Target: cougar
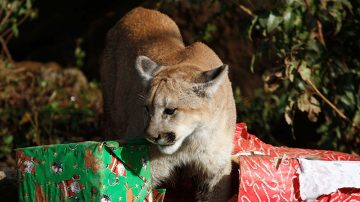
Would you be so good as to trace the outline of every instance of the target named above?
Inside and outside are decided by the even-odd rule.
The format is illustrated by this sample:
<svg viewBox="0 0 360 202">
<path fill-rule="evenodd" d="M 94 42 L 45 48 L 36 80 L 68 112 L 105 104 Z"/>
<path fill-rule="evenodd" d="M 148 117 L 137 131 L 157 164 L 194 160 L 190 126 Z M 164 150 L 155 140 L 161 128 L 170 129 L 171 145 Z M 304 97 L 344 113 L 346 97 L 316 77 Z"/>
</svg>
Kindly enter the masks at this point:
<svg viewBox="0 0 360 202">
<path fill-rule="evenodd" d="M 155 187 L 164 182 L 171 180 L 175 168 L 189 166 L 194 177 L 198 179 L 196 186 L 196 201 L 227 201 L 230 191 L 231 151 L 236 119 L 235 103 L 230 82 L 228 76 L 228 66 L 223 63 L 211 48 L 200 42 L 185 46 L 177 25 L 168 16 L 157 11 L 139 7 L 132 10 L 119 20 L 115 26 L 108 32 L 100 72 L 104 99 L 105 131 L 109 138 L 146 138 L 150 143 L 150 159 L 152 183 Z"/>
</svg>

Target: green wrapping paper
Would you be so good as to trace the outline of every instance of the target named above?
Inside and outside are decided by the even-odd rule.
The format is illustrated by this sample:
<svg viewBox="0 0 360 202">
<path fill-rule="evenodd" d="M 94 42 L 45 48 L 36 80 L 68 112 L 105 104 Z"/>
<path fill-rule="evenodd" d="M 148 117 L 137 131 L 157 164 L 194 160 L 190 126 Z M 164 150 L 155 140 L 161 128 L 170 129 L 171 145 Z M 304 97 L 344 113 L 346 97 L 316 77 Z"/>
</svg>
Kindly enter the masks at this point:
<svg viewBox="0 0 360 202">
<path fill-rule="evenodd" d="M 104 202 L 125 201 L 129 202 L 136 201 L 163 201 L 165 190 L 158 190 L 153 192 L 151 188 L 151 181 L 148 145 L 143 141 L 135 141 L 124 144 L 115 141 L 97 142 L 87 142 L 23 148 L 16 150 L 19 185 L 19 197 L 20 201 L 100 201 Z"/>
</svg>

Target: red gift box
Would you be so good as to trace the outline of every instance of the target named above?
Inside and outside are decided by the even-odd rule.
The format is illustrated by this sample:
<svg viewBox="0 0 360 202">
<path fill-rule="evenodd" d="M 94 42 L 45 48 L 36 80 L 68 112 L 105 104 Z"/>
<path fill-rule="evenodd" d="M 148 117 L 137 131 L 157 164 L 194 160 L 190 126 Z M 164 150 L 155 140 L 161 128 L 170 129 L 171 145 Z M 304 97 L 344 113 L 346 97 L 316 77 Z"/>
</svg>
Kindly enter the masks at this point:
<svg viewBox="0 0 360 202">
<path fill-rule="evenodd" d="M 236 162 L 240 164 L 239 175 L 240 179 L 238 201 L 249 201 L 253 202 L 260 201 L 301 201 L 308 200 L 325 202 L 326 201 L 360 201 L 360 179 L 355 179 L 351 176 L 360 177 L 360 157 L 343 153 L 331 151 L 303 149 L 282 147 L 277 147 L 264 143 L 253 135 L 247 133 L 247 128 L 245 123 L 237 124 L 234 142 L 234 149 L 233 156 Z M 355 183 L 356 187 L 342 187 L 345 186 L 353 186 Z M 340 180 L 335 180 L 340 177 Z"/>
</svg>

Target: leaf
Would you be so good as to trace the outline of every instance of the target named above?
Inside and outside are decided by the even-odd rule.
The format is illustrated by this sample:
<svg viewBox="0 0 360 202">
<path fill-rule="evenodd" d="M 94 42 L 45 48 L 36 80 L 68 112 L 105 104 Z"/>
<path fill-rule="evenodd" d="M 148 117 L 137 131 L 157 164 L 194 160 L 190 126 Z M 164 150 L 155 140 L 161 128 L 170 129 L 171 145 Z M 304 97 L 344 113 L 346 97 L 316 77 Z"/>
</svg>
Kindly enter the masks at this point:
<svg viewBox="0 0 360 202">
<path fill-rule="evenodd" d="M 11 28 L 13 33 L 14 33 L 14 36 L 17 37 L 18 37 L 19 33 L 19 31 L 16 23 L 13 23 Z"/>
<path fill-rule="evenodd" d="M 268 17 L 266 26 L 267 32 L 271 32 L 282 22 L 282 18 L 274 15 L 271 12 L 269 16 L 270 17 Z"/>
<path fill-rule="evenodd" d="M 314 97 L 307 94 L 308 93 L 303 93 L 298 99 L 297 102 L 297 106 L 300 111 L 309 113 L 308 114 L 308 119 L 313 122 L 316 122 L 318 117 L 318 115 L 321 111 L 320 104 L 318 100 Z"/>
<path fill-rule="evenodd" d="M 323 134 L 327 134 L 329 130 L 329 125 L 331 124 L 327 123 L 325 123 L 321 125 L 320 126 L 316 131 L 318 133 Z"/>
<path fill-rule="evenodd" d="M 357 110 L 355 115 L 353 119 L 353 123 L 358 126 L 360 126 L 360 110 Z"/>
<path fill-rule="evenodd" d="M 355 98 L 351 92 L 347 91 L 346 90 L 345 95 L 339 95 L 339 99 L 346 105 L 348 106 L 352 106 L 355 105 Z"/>
<path fill-rule="evenodd" d="M 24 8 L 20 8 L 19 13 L 19 15 L 25 15 L 27 12 L 28 11 Z"/>
<path fill-rule="evenodd" d="M 286 57 L 284 62 L 285 64 L 285 74 L 286 78 L 288 78 L 292 83 L 294 80 L 294 75 L 295 71 L 294 71 L 297 67 L 298 66 L 298 62 L 294 60 L 290 60 L 287 58 Z"/>
<path fill-rule="evenodd" d="M 266 17 L 260 17 L 259 16 L 258 21 L 261 27 L 265 28 L 268 20 Z"/>
<path fill-rule="evenodd" d="M 254 66 L 256 58 L 256 54 L 253 54 L 251 59 L 250 70 L 253 74 L 254 72 Z"/>
<path fill-rule="evenodd" d="M 19 123 L 21 125 L 31 122 L 31 114 L 28 112 L 24 113 L 24 114 L 21 119 Z"/>
<path fill-rule="evenodd" d="M 285 111 L 284 116 L 285 120 L 288 125 L 293 125 L 293 121 L 295 112 L 293 107 L 295 103 L 293 100 L 290 100 L 285 108 Z"/>
<path fill-rule="evenodd" d="M 7 145 L 11 144 L 13 141 L 13 136 L 11 135 L 7 135 L 3 137 L 3 143 Z"/>
<path fill-rule="evenodd" d="M 316 40 L 312 38 L 311 40 L 310 38 L 306 44 L 306 48 L 309 50 L 311 50 L 317 53 L 321 52 L 320 51 L 320 49 Z M 312 32 L 312 35 L 317 35 L 317 33 L 316 32 Z"/>
<path fill-rule="evenodd" d="M 266 92 L 273 92 L 278 89 L 278 88 L 284 77 L 282 71 L 278 71 L 266 76 L 264 80 L 264 88 Z"/>
<path fill-rule="evenodd" d="M 334 25 L 336 25 L 335 30 L 335 35 L 339 33 L 341 29 L 342 25 L 343 16 L 341 12 L 340 13 L 340 9 L 332 9 L 328 11 L 330 12 L 329 13 L 334 19 L 336 24 Z"/>
<path fill-rule="evenodd" d="M 288 7 L 285 11 L 283 15 L 284 25 L 284 30 L 287 32 L 293 28 L 294 24 L 294 14 L 292 12 L 292 8 L 290 7 Z"/>
<path fill-rule="evenodd" d="M 31 9 L 32 7 L 32 0 L 26 0 L 26 7 L 27 9 Z"/>
<path fill-rule="evenodd" d="M 306 62 L 302 62 L 300 66 L 299 67 L 298 71 L 300 75 L 303 80 L 309 80 L 311 77 L 311 69 L 307 67 L 308 66 L 304 63 Z"/>
<path fill-rule="evenodd" d="M 351 14 L 353 14 L 352 10 L 353 8 L 351 2 L 348 0 L 340 0 L 338 1 L 342 3 L 342 6 L 343 4 L 346 8 L 347 6 L 347 8 Z"/>
</svg>

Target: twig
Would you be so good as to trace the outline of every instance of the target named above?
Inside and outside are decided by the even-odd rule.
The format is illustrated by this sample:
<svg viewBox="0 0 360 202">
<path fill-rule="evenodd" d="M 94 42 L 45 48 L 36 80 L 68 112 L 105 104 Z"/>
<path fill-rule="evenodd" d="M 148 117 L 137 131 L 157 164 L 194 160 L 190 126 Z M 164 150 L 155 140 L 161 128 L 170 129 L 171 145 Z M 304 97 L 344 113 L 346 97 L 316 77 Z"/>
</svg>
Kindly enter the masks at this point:
<svg viewBox="0 0 360 202">
<path fill-rule="evenodd" d="M 9 38 L 12 37 L 13 33 L 11 28 L 9 28 L 1 34 L 2 36 L 3 37 L 4 37 L 9 34 L 9 37 L 7 37 L 7 40 L 11 39 Z M 30 15 L 31 14 L 26 14 L 17 24 L 18 27 L 26 21 Z"/>
<path fill-rule="evenodd" d="M 322 25 L 320 21 L 318 20 L 315 22 L 317 23 L 317 27 L 320 44 L 321 43 L 325 48 L 326 46 L 324 38 L 322 29 Z"/>
<path fill-rule="evenodd" d="M 2 46 L 2 50 L 3 48 L 2 52 L 5 53 L 5 54 L 7 58 L 8 59 L 9 59 L 12 64 L 13 62 L 13 60 L 11 55 L 9 51 L 6 43 L 2 37 L 0 35 L 0 42 Z"/>
<path fill-rule="evenodd" d="M 255 16 L 250 9 L 246 7 L 243 5 L 240 4 L 238 5 L 241 10 L 242 10 L 247 14 L 253 17 L 255 17 Z"/>
<path fill-rule="evenodd" d="M 310 85 L 314 92 L 330 106 L 338 115 L 339 116 L 343 119 L 351 124 L 353 128 L 357 129 L 358 130 L 360 129 L 359 126 L 356 125 L 345 115 L 330 101 L 320 92 L 310 79 L 305 79 L 304 81 L 309 85 Z"/>
<path fill-rule="evenodd" d="M 232 0 L 234 4 L 236 4 L 241 10 L 247 14 L 252 17 L 256 17 L 255 16 L 251 10 L 245 6 L 236 2 L 235 0 Z"/>
<path fill-rule="evenodd" d="M 4 24 L 10 17 L 13 13 L 12 11 L 9 11 L 1 21 L 0 24 Z"/>
<path fill-rule="evenodd" d="M 3 10 L 1 6 L 0 7 L 0 20 L 3 14 Z"/>
<path fill-rule="evenodd" d="M 307 0 L 303 0 L 306 7 L 306 10 L 310 9 L 309 8 L 309 2 L 308 4 Z"/>
<path fill-rule="evenodd" d="M 11 39 L 14 35 L 14 33 L 12 32 L 4 39 L 6 44 L 8 44 Z"/>
</svg>

